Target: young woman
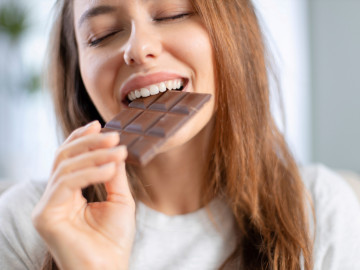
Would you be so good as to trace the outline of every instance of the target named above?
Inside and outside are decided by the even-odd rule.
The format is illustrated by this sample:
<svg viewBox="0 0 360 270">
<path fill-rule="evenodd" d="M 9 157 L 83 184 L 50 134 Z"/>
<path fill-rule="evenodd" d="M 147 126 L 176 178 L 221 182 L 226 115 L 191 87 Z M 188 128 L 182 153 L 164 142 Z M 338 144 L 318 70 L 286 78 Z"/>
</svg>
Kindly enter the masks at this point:
<svg viewBox="0 0 360 270">
<path fill-rule="evenodd" d="M 2 266 L 10 268 L 49 269 L 311 269 L 348 269 L 360 262 L 354 253 L 360 242 L 360 218 L 354 214 L 360 208 L 350 189 L 332 173 L 321 167 L 314 167 L 300 172 L 273 120 L 270 111 L 265 51 L 254 8 L 249 0 L 227 1 L 191 0 L 136 0 L 132 1 L 104 0 L 57 0 L 59 13 L 55 21 L 51 50 L 50 72 L 56 110 L 66 139 L 57 152 L 51 176 L 45 188 L 39 184 L 28 183 L 13 189 L 2 199 L 13 202 L 12 206 L 1 205 L 0 213 L 8 223 L 2 230 L 1 246 L 9 250 L 0 254 Z M 142 167 L 125 164 L 127 152 L 116 133 L 100 133 L 102 125 L 113 118 L 126 104 L 127 95 L 133 93 L 138 98 L 151 88 L 163 88 L 165 84 L 168 92 L 177 90 L 212 94 L 212 100 L 162 148 L 160 153 L 147 165 Z M 36 230 L 31 226 L 30 213 Z"/>
</svg>

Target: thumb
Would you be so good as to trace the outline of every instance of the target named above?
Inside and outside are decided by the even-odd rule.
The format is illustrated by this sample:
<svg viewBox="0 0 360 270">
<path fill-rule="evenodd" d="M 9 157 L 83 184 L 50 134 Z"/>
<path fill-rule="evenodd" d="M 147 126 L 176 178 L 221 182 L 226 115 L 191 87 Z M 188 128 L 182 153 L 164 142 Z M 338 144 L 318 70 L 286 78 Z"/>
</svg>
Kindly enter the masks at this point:
<svg viewBox="0 0 360 270">
<path fill-rule="evenodd" d="M 108 195 L 107 196 L 107 201 L 125 203 L 134 201 L 128 181 L 125 165 L 125 160 L 127 156 L 127 152 L 125 147 L 124 147 L 126 154 L 124 155 L 124 159 L 118 166 L 117 172 L 113 178 L 109 181 L 105 183 L 105 187 Z"/>
</svg>

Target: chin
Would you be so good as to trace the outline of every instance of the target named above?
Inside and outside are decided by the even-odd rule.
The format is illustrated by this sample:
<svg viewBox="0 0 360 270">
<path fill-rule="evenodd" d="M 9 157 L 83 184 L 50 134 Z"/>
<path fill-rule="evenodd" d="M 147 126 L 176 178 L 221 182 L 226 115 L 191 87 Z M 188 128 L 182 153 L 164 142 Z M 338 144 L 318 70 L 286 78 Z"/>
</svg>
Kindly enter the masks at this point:
<svg viewBox="0 0 360 270">
<path fill-rule="evenodd" d="M 169 153 L 173 150 L 178 150 L 180 147 L 185 145 L 191 141 L 196 135 L 196 133 L 192 134 L 187 130 L 184 129 L 180 130 L 175 134 L 169 138 L 161 148 L 162 149 L 158 152 L 162 154 L 165 153 Z"/>
<path fill-rule="evenodd" d="M 164 154 L 166 153 L 171 154 L 172 152 L 185 151 L 196 149 L 196 148 L 201 149 L 200 145 L 203 145 L 203 148 L 207 146 L 213 132 L 213 128 L 214 118 L 211 118 L 207 121 L 200 123 L 195 121 L 191 121 L 187 123 L 175 134 L 169 138 L 161 148 L 160 153 Z"/>
</svg>

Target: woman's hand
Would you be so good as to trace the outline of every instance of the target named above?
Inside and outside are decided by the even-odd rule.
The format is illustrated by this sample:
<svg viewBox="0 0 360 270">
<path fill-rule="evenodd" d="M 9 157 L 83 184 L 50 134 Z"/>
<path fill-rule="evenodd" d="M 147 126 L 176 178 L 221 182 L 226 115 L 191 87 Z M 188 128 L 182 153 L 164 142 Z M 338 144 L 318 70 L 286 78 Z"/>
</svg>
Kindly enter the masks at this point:
<svg viewBox="0 0 360 270">
<path fill-rule="evenodd" d="M 116 146 L 119 142 L 119 135 L 115 133 L 100 133 L 101 125 L 96 121 L 74 131 L 59 149 L 57 153 L 51 177 L 43 195 L 33 212 L 33 224 L 47 244 L 56 262 L 61 269 L 127 269 L 135 232 L 135 203 L 129 189 L 125 168 L 125 160 L 128 152 L 124 146 Z M 81 189 L 93 184 L 104 182 L 108 196 L 106 202 L 88 203 L 82 195 Z"/>
</svg>

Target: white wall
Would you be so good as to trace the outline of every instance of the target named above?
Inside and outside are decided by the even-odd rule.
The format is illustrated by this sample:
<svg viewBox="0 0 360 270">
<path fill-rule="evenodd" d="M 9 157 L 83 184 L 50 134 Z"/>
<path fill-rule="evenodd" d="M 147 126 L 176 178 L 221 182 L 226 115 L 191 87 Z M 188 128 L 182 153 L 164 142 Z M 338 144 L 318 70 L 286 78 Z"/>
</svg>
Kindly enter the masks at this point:
<svg viewBox="0 0 360 270">
<path fill-rule="evenodd" d="M 306 164 L 311 162 L 311 109 L 309 71 L 309 59 L 307 15 L 307 4 L 305 0 L 254 0 L 255 5 L 262 20 L 264 32 L 277 66 L 284 106 L 285 118 L 285 125 L 281 125 L 281 118 L 279 109 L 277 108 L 276 95 L 273 96 L 273 111 L 279 125 L 285 134 L 288 143 L 293 153 L 300 164 Z M 272 91 L 276 91 L 273 87 Z"/>
</svg>

